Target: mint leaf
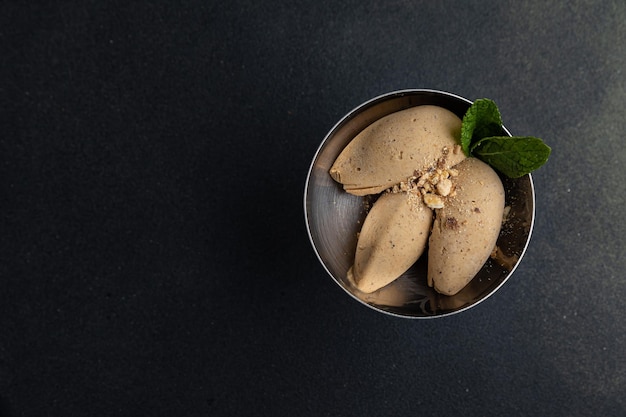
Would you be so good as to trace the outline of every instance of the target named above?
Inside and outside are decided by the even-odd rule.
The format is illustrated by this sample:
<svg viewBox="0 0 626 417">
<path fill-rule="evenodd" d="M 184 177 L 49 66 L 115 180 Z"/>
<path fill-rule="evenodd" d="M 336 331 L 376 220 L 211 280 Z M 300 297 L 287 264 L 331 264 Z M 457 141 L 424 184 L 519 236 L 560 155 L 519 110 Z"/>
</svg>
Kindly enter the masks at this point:
<svg viewBox="0 0 626 417">
<path fill-rule="evenodd" d="M 470 156 L 472 146 L 481 139 L 486 137 L 497 136 L 504 134 L 502 127 L 502 121 L 500 113 L 495 102 L 489 99 L 476 99 L 465 114 L 462 121 L 461 134 L 461 146 L 466 156 Z"/>
<path fill-rule="evenodd" d="M 544 143 L 541 139 L 534 137 L 522 137 L 494 136 L 492 137 L 485 137 L 474 144 L 471 149 L 472 155 L 479 158 L 507 176 L 513 178 L 517 178 L 527 174 L 542 166 L 548 159 L 552 149 Z"/>
<path fill-rule="evenodd" d="M 491 99 L 477 99 L 469 108 L 463 117 L 461 129 L 461 146 L 466 156 L 471 157 L 477 157 L 508 177 L 515 178 L 525 175 L 541 167 L 547 160 L 551 152 L 551 148 L 545 144 L 541 139 L 533 137 L 509 137 L 503 127 L 501 116 L 496 104 Z"/>
</svg>

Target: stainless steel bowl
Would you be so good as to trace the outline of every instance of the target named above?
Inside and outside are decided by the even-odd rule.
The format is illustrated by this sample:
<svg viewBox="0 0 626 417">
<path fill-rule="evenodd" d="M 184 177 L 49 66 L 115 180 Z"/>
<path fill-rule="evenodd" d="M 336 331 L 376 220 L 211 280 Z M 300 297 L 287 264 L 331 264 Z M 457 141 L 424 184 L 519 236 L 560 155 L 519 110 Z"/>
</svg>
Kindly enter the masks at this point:
<svg viewBox="0 0 626 417">
<path fill-rule="evenodd" d="M 419 105 L 436 105 L 446 108 L 462 118 L 472 102 L 462 97 L 442 91 L 422 89 L 412 89 L 392 92 L 367 101 L 350 112 L 335 125 L 323 140 L 314 157 L 306 180 L 304 196 L 304 207 L 307 230 L 315 252 L 325 269 L 338 285 L 356 300 L 377 311 L 395 316 L 407 318 L 430 318 L 443 317 L 466 310 L 476 305 L 494 293 L 510 278 L 523 256 L 530 240 L 534 219 L 534 189 L 531 174 L 515 180 L 501 176 L 506 194 L 506 205 L 511 207 L 508 218 L 502 229 L 497 244 L 503 253 L 499 261 L 489 259 L 482 269 L 462 291 L 453 296 L 441 295 L 428 286 L 426 280 L 427 256 L 422 256 L 415 265 L 393 283 L 371 294 L 362 293 L 347 281 L 347 271 L 353 265 L 358 233 L 367 213 L 366 208 L 373 197 L 356 197 L 345 192 L 342 187 L 331 178 L 328 171 L 337 157 L 347 144 L 362 130 L 375 121 L 394 112 Z"/>
</svg>

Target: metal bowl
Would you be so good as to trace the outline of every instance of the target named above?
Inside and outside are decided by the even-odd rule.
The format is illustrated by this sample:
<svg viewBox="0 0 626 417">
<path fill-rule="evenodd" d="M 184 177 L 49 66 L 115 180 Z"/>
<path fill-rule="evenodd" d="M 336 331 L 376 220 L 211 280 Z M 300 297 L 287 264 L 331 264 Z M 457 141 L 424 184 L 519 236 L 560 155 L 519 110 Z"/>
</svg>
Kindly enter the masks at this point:
<svg viewBox="0 0 626 417">
<path fill-rule="evenodd" d="M 427 256 L 423 256 L 402 276 L 387 286 L 371 294 L 362 293 L 347 280 L 347 271 L 353 264 L 357 241 L 357 235 L 366 216 L 372 196 L 359 197 L 348 194 L 329 176 L 329 169 L 344 147 L 361 131 L 375 121 L 394 112 L 420 105 L 436 105 L 446 108 L 462 118 L 472 102 L 462 97 L 442 91 L 419 89 L 411 89 L 392 92 L 369 100 L 351 111 L 334 126 L 323 140 L 314 157 L 306 180 L 304 196 L 304 207 L 307 230 L 315 253 L 330 276 L 346 293 L 365 305 L 377 311 L 399 317 L 410 318 L 434 318 L 448 316 L 468 309 L 478 304 L 494 293 L 510 278 L 523 256 L 530 240 L 535 214 L 533 181 L 530 174 L 515 180 L 501 176 L 506 195 L 506 206 L 510 207 L 510 211 L 499 236 L 497 245 L 502 251 L 498 260 L 490 258 L 479 272 L 463 290 L 454 296 L 441 295 L 427 285 Z"/>
</svg>

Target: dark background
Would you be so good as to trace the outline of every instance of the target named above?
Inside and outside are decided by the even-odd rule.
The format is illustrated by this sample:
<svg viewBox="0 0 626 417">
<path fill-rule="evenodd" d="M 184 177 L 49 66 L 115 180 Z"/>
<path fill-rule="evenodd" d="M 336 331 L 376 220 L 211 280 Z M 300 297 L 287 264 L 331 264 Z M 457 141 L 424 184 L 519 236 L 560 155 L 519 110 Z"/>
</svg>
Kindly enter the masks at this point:
<svg viewBox="0 0 626 417">
<path fill-rule="evenodd" d="M 626 4 L 623 0 L 591 1 L 500 0 L 484 1 L 241 1 L 129 2 L 92 0 L 77 2 L 1 2 L 0 9 L 0 410 L 1 416 L 215 416 L 466 415 L 477 416 L 542 415 L 551 416 L 626 415 L 625 213 L 626 193 Z M 308 167 L 323 137 L 346 112 L 374 96 L 406 87 L 440 89 L 472 99 L 488 97 L 496 101 L 512 134 L 541 136 L 554 150 L 549 162 L 534 174 L 537 198 L 534 236 L 522 264 L 498 293 L 470 311 L 440 320 L 412 321 L 380 314 L 351 299 L 329 278 L 313 253 L 305 228 L 302 199 Z"/>
</svg>

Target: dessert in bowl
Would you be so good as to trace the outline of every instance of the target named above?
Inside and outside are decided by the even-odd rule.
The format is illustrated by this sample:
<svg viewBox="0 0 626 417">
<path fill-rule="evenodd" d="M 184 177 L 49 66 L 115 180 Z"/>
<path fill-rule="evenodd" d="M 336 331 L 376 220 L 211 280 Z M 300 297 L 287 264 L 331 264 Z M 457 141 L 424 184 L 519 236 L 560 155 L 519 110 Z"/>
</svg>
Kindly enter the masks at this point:
<svg viewBox="0 0 626 417">
<path fill-rule="evenodd" d="M 350 112 L 333 127 L 321 143 L 314 157 L 306 180 L 304 202 L 306 225 L 315 253 L 330 276 L 346 293 L 367 306 L 381 312 L 405 318 L 433 318 L 458 313 L 476 305 L 494 293 L 510 278 L 523 256 L 530 239 L 534 218 L 534 191 L 531 174 L 512 179 L 493 170 L 473 156 L 467 156 L 460 147 L 460 123 L 473 102 L 457 95 L 435 90 L 414 89 L 392 92 L 367 101 Z M 467 229 L 472 233 L 464 234 L 465 245 L 450 244 Z M 503 135 L 512 136 L 503 126 Z M 463 256 L 449 257 L 453 251 Z M 376 140 L 389 142 L 382 146 Z M 391 166 L 404 166 L 395 170 Z"/>
</svg>

